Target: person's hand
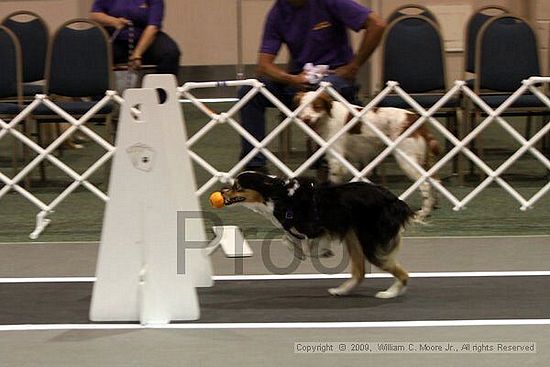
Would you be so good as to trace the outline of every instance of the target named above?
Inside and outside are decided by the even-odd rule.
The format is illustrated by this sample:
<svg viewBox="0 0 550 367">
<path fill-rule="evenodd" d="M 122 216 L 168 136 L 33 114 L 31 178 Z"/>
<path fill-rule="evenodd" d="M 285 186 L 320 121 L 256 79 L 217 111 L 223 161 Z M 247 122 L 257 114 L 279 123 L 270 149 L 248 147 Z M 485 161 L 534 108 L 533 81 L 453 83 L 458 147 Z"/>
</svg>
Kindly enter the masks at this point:
<svg viewBox="0 0 550 367">
<path fill-rule="evenodd" d="M 121 17 L 117 18 L 114 18 L 113 25 L 115 28 L 115 29 L 119 30 L 125 28 L 130 22 L 128 19 Z"/>
<path fill-rule="evenodd" d="M 311 86 L 305 72 L 296 75 L 292 75 L 290 79 L 290 85 L 300 88 L 307 88 Z"/>
<path fill-rule="evenodd" d="M 348 80 L 353 82 L 356 78 L 359 68 L 355 63 L 351 62 L 350 63 L 335 69 L 334 72 L 335 75 Z"/>
<path fill-rule="evenodd" d="M 134 70 L 138 70 L 141 69 L 142 64 L 142 60 L 141 56 L 134 55 L 130 57 L 129 62 L 129 67 Z"/>
</svg>

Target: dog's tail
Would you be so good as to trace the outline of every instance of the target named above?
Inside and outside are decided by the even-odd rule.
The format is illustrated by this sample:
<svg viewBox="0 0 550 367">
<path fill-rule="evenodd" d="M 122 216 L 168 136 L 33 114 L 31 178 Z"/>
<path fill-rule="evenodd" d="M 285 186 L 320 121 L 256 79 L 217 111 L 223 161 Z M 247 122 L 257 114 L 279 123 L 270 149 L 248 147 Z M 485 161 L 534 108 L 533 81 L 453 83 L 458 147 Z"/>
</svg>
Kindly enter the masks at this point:
<svg viewBox="0 0 550 367">
<path fill-rule="evenodd" d="M 398 198 L 394 204 L 390 206 L 390 210 L 392 215 L 397 221 L 400 225 L 400 227 L 404 227 L 406 225 L 411 221 L 414 221 L 415 213 L 410 207 L 407 203 L 399 199 Z"/>
<path fill-rule="evenodd" d="M 427 139 L 427 142 L 428 148 L 432 155 L 437 157 L 438 156 L 441 154 L 441 146 L 438 140 L 436 140 L 430 133 Z"/>
<path fill-rule="evenodd" d="M 426 141 L 428 152 L 435 157 L 439 156 L 441 152 L 441 147 L 439 142 L 432 134 L 429 128 L 425 122 L 412 134 L 418 134 Z M 408 113 L 406 122 L 403 126 L 404 130 L 408 128 L 418 120 L 419 115 L 415 113 Z"/>
</svg>

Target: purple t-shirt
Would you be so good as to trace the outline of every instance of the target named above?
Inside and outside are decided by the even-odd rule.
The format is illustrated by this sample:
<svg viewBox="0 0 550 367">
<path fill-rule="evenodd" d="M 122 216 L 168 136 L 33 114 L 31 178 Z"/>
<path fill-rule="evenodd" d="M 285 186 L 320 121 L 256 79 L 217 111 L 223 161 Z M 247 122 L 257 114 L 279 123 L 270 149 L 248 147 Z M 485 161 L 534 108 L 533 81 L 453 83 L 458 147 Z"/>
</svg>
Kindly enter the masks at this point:
<svg viewBox="0 0 550 367">
<path fill-rule="evenodd" d="M 102 12 L 114 17 L 122 17 L 132 21 L 135 29 L 135 36 L 138 40 L 147 25 L 154 25 L 161 29 L 164 12 L 164 0 L 95 0 L 92 6 L 92 12 Z M 128 31 L 126 27 L 117 37 L 118 40 L 128 40 Z"/>
<path fill-rule="evenodd" d="M 308 0 L 302 8 L 294 8 L 285 0 L 277 0 L 267 17 L 262 41 L 259 52 L 276 55 L 283 43 L 288 47 L 292 61 L 289 72 L 300 73 L 304 64 L 310 62 L 316 65 L 321 64 L 329 65 L 331 69 L 347 64 L 353 58 L 353 53 L 347 32 L 347 27 L 357 32 L 363 27 L 371 10 L 366 8 L 352 0 Z"/>
</svg>

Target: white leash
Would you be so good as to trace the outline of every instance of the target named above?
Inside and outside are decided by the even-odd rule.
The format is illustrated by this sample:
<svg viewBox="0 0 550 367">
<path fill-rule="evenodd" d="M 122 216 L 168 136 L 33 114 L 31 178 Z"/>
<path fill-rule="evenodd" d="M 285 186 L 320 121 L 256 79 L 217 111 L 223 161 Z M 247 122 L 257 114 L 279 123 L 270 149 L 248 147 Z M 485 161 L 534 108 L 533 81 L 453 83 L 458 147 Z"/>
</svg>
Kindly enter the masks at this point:
<svg viewBox="0 0 550 367">
<path fill-rule="evenodd" d="M 128 60 L 130 63 L 130 59 L 133 53 L 135 46 L 135 30 L 132 22 L 130 21 L 128 24 Z M 126 79 L 127 84 L 126 85 L 127 89 L 131 87 L 133 76 L 132 78 L 132 73 L 136 73 L 136 72 L 133 68 L 129 67 L 128 66 L 128 71 Z"/>
</svg>

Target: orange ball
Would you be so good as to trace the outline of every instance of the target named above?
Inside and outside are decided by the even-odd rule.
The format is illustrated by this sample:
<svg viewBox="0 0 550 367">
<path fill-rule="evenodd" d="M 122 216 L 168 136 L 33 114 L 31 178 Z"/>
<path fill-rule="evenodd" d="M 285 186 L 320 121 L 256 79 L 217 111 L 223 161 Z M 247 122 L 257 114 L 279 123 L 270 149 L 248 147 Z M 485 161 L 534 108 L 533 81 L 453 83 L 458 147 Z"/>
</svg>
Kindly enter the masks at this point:
<svg viewBox="0 0 550 367">
<path fill-rule="evenodd" d="M 209 202 L 210 200 L 210 205 L 214 208 L 220 208 L 224 207 L 224 204 L 225 200 L 221 192 L 217 191 L 219 192 L 214 192 L 210 195 Z"/>
</svg>

